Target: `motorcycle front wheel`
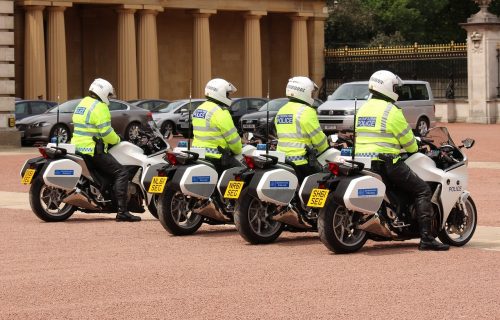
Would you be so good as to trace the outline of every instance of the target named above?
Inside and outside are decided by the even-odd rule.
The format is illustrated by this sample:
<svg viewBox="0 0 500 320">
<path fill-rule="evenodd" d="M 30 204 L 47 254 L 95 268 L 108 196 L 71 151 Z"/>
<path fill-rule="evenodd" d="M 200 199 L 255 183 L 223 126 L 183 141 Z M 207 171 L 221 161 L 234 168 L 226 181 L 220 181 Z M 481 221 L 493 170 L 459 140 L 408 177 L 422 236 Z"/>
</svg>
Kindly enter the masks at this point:
<svg viewBox="0 0 500 320">
<path fill-rule="evenodd" d="M 179 236 L 192 234 L 199 229 L 203 222 L 203 216 L 193 213 L 192 209 L 193 205 L 192 200 L 179 191 L 169 189 L 160 196 L 157 207 L 158 213 L 158 217 L 162 226 L 171 234 Z"/>
<path fill-rule="evenodd" d="M 41 177 L 37 177 L 33 182 L 30 188 L 29 195 L 30 206 L 37 217 L 46 222 L 58 222 L 66 220 L 73 215 L 76 209 L 74 206 L 61 202 L 67 195 L 66 191 L 58 188 L 47 186 Z"/>
<path fill-rule="evenodd" d="M 323 244 L 332 251 L 336 253 L 352 253 L 358 251 L 364 245 L 367 240 L 367 236 L 366 232 L 355 228 L 352 219 L 353 215 L 348 209 L 335 203 L 332 197 L 328 197 L 326 205 L 320 210 L 318 221 L 318 230 L 320 239 Z"/>
<path fill-rule="evenodd" d="M 252 244 L 263 244 L 270 243 L 276 240 L 283 231 L 283 224 L 280 222 L 272 220 L 272 216 L 275 211 L 276 207 L 263 203 L 258 199 L 249 195 L 244 189 L 238 201 L 234 214 L 234 220 L 236 228 L 242 237 L 248 242 Z"/>
<path fill-rule="evenodd" d="M 444 243 L 454 246 L 462 246 L 469 242 L 475 231 L 477 224 L 477 210 L 474 202 L 470 196 L 464 201 L 463 209 L 459 209 L 458 207 L 454 207 L 448 217 L 444 227 L 438 234 L 438 238 Z"/>
<path fill-rule="evenodd" d="M 148 205 L 148 209 L 151 215 L 157 219 L 159 218 L 158 215 L 158 211 L 157 206 L 158 208 L 159 198 L 160 196 L 156 194 L 154 194 L 152 199 L 150 203 Z"/>
</svg>

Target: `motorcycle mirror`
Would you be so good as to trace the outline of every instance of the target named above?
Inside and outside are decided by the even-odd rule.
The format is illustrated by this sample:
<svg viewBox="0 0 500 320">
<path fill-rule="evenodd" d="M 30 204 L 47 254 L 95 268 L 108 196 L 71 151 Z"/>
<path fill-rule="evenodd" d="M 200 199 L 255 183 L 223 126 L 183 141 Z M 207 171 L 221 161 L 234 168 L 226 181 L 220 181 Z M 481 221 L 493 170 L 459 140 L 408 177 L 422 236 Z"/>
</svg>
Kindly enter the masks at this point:
<svg viewBox="0 0 500 320">
<path fill-rule="evenodd" d="M 332 143 L 333 143 L 337 142 L 339 137 L 338 136 L 337 134 L 332 134 L 331 136 L 330 134 L 330 139 Z"/>
<path fill-rule="evenodd" d="M 252 132 L 249 132 L 247 136 L 247 140 L 251 140 L 253 137 L 254 136 Z"/>
<path fill-rule="evenodd" d="M 470 138 L 466 138 L 466 139 L 462 141 L 464 147 L 468 149 L 472 147 L 474 145 L 475 141 L 475 140 Z"/>
<path fill-rule="evenodd" d="M 164 134 L 165 141 L 166 140 L 171 140 L 173 137 L 172 132 L 170 130 L 166 130 Z"/>
</svg>

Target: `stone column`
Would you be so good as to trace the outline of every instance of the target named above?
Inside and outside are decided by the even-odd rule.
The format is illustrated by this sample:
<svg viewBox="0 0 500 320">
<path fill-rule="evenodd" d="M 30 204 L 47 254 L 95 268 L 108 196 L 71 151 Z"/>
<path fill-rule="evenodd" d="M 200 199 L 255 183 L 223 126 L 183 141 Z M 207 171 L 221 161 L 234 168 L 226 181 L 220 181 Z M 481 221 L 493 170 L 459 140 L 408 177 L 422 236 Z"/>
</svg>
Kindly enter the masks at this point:
<svg viewBox="0 0 500 320">
<path fill-rule="evenodd" d="M 117 10 L 118 14 L 118 81 L 117 92 L 115 93 L 119 99 L 126 100 L 137 99 L 138 95 L 137 76 L 137 62 L 136 45 L 135 22 L 134 17 L 135 9 L 125 5 L 123 7 Z"/>
<path fill-rule="evenodd" d="M 215 14 L 216 10 L 199 9 L 193 13 L 194 17 L 193 56 L 193 98 L 204 98 L 204 88 L 206 84 L 211 78 L 211 56 L 210 41 L 209 18 L 211 14 Z"/>
<path fill-rule="evenodd" d="M 149 8 L 144 10 L 139 10 L 138 45 L 138 98 L 159 98 L 159 76 L 158 53 L 158 47 L 157 30 L 156 17 L 159 11 L 163 11 L 163 7 L 158 7 L 158 9 Z"/>
<path fill-rule="evenodd" d="M 260 18 L 268 13 L 261 11 L 250 11 L 245 16 L 245 27 L 244 50 L 245 54 L 244 65 L 244 90 L 243 95 L 245 96 L 262 97 L 262 69 L 261 46 Z"/>
<path fill-rule="evenodd" d="M 25 35 L 24 76 L 25 86 L 24 99 L 46 99 L 46 77 L 45 54 L 44 36 L 43 15 L 44 6 L 33 6 L 29 5 L 25 7 Z"/>
<path fill-rule="evenodd" d="M 310 40 L 309 45 L 309 70 L 310 78 L 320 87 L 325 74 L 325 70 L 324 43 L 324 27 L 327 16 L 326 14 L 323 16 L 315 16 L 308 20 L 308 39 Z"/>
<path fill-rule="evenodd" d="M 497 96 L 498 92 L 497 87 L 500 81 L 499 76 L 497 54 L 497 44 L 500 43 L 500 19 L 495 15 L 489 13 L 487 9 L 488 5 L 491 1 L 475 1 L 480 3 L 481 10 L 477 13 L 469 18 L 467 23 L 461 24 L 467 32 L 468 85 L 469 117 L 466 122 L 479 123 L 495 123 L 500 120 L 500 116 L 497 110 Z"/>
<path fill-rule="evenodd" d="M 67 6 L 54 6 L 46 8 L 48 12 L 47 39 L 47 53 L 48 57 L 47 61 L 48 87 L 48 99 L 54 101 L 63 102 L 67 100 L 67 69 L 66 46 L 65 27 L 64 12 Z M 66 5 L 71 7 L 70 3 Z"/>
<path fill-rule="evenodd" d="M 308 63 L 309 65 L 308 55 L 307 22 L 308 17 L 313 14 L 308 14 L 298 13 L 298 14 L 291 16 L 292 21 L 291 36 L 291 61 L 290 76 L 309 76 L 309 70 Z"/>
</svg>

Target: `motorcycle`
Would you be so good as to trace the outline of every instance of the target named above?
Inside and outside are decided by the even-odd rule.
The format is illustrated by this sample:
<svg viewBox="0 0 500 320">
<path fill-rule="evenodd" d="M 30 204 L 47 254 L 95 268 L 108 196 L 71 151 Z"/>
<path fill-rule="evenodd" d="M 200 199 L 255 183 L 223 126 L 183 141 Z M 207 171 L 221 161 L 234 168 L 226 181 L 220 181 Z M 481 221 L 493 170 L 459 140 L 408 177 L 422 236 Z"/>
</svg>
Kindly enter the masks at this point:
<svg viewBox="0 0 500 320">
<path fill-rule="evenodd" d="M 48 222 L 56 222 L 63 221 L 71 217 L 76 210 L 87 213 L 117 213 L 116 202 L 112 188 L 113 182 L 107 177 L 102 175 L 91 163 L 86 156 L 75 152 L 75 145 L 60 143 L 50 143 L 45 147 L 38 148 L 41 156 L 27 160 L 22 167 L 20 174 L 22 178 L 21 183 L 30 185 L 29 197 L 32 210 L 39 219 Z M 162 143 L 155 142 L 157 150 L 149 155 L 145 155 L 142 148 L 126 141 L 122 141 L 107 151 L 121 164 L 125 167 L 129 174 L 128 195 L 128 211 L 139 213 L 146 212 L 142 203 L 146 204 L 151 214 L 157 217 L 155 194 L 162 191 L 155 189 L 154 178 L 158 179 L 156 171 L 167 163 L 163 158 L 166 149 L 171 148 L 159 131 L 152 135 L 155 140 L 161 136 Z"/>
<path fill-rule="evenodd" d="M 356 158 L 344 162 L 328 164 L 331 174 L 318 182 L 316 189 L 323 192 L 325 201 L 319 213 L 318 228 L 320 239 L 331 251 L 338 253 L 349 253 L 358 251 L 369 238 L 376 241 L 406 240 L 420 237 L 414 201 L 403 192 L 386 183 L 380 175 L 370 170 L 371 158 Z M 417 175 L 429 184 L 433 193 L 432 202 L 434 213 L 432 228 L 433 236 L 437 236 L 442 242 L 454 246 L 463 246 L 472 238 L 477 224 L 477 210 L 468 188 L 467 156 L 462 152 L 462 148 L 470 149 L 474 143 L 473 139 L 465 139 L 460 146 L 455 145 L 446 128 L 438 127 L 430 130 L 420 139 L 419 152 L 411 155 L 403 154 L 404 161 Z"/>
<path fill-rule="evenodd" d="M 221 162 L 228 161 L 231 156 L 241 165 L 224 171 L 219 180 L 219 173 L 213 163 L 205 159 L 205 148 L 192 148 L 188 150 L 184 146 L 176 148 L 167 154 L 169 164 L 164 166 L 159 172 L 169 180 L 165 186 L 165 190 L 160 197 L 158 207 L 159 219 L 163 227 L 170 233 L 174 235 L 188 235 L 197 231 L 203 223 L 212 224 L 233 224 L 234 201 L 230 199 L 225 199 L 221 190 L 221 183 L 224 184 L 230 172 L 241 170 L 244 166 L 242 156 L 251 154 L 257 149 L 254 145 L 244 145 L 241 155 L 231 155 L 230 151 L 219 148 L 222 155 Z"/>
<path fill-rule="evenodd" d="M 236 227 L 242 237 L 250 243 L 257 244 L 270 243 L 277 239 L 284 229 L 291 231 L 317 231 L 318 204 L 316 203 L 318 195 L 314 194 L 311 196 L 311 190 L 318 180 L 323 179 L 328 173 L 321 171 L 304 178 L 302 182 L 298 180 L 293 164 L 284 162 L 284 153 L 282 159 L 269 154 L 262 154 L 257 156 L 245 157 L 250 170 L 235 175 L 235 181 L 241 180 L 246 181 L 247 187 L 242 190 L 238 198 L 234 218 Z M 334 161 L 339 157 L 341 152 L 334 148 L 329 148 L 316 157 L 313 151 L 308 151 L 310 164 L 318 164 L 322 167 L 330 161 Z M 313 200 L 306 201 L 310 196 Z"/>
</svg>

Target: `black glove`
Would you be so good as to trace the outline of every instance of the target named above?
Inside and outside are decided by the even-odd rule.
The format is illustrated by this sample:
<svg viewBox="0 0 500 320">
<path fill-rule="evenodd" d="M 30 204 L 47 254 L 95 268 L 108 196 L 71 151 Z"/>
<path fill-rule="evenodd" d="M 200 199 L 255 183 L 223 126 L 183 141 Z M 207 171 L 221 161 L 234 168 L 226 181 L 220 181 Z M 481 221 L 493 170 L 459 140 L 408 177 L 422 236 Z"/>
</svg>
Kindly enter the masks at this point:
<svg viewBox="0 0 500 320">
<path fill-rule="evenodd" d="M 96 144 L 95 145 L 94 153 L 95 155 L 104 154 L 104 143 L 102 139 L 95 136 L 94 135 L 93 139 Z"/>
</svg>

